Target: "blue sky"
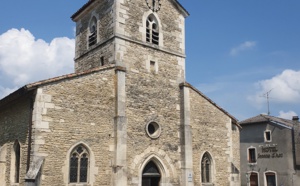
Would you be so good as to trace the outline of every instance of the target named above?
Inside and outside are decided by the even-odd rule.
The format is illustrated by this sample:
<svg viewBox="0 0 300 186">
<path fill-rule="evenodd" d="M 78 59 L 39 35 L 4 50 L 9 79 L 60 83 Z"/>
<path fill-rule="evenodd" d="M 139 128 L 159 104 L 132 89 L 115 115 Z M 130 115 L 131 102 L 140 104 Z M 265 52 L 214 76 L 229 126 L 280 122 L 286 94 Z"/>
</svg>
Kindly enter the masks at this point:
<svg viewBox="0 0 300 186">
<path fill-rule="evenodd" d="M 294 0 L 283 1 L 279 0 L 202 0 L 186 1 L 180 0 L 181 4 L 189 11 L 190 15 L 186 20 L 186 75 L 187 81 L 196 87 L 214 101 L 238 119 L 242 120 L 263 113 L 267 113 L 267 104 L 264 94 L 270 90 L 270 109 L 271 115 L 289 118 L 294 115 L 300 115 L 300 26 L 300 0 Z M 0 14 L 0 98 L 24 84 L 59 75 L 73 72 L 74 40 L 74 24 L 69 17 L 88 0 L 54 0 L 50 1 L 40 0 L 11 0 L 2 2 Z"/>
</svg>

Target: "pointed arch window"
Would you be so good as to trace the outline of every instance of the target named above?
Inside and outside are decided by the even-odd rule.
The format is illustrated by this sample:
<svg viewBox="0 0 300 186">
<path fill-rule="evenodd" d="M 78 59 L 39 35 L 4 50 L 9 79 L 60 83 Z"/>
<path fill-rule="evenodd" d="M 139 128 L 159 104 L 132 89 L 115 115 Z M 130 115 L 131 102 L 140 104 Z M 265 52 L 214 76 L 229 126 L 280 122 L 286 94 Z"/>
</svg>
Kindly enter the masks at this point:
<svg viewBox="0 0 300 186">
<path fill-rule="evenodd" d="M 149 186 L 156 185 L 158 186 L 160 183 L 161 178 L 161 174 L 156 164 L 152 161 L 150 161 L 145 167 L 142 173 L 142 186 Z"/>
<path fill-rule="evenodd" d="M 201 162 L 201 173 L 202 183 L 211 183 L 212 181 L 212 163 L 211 156 L 206 152 L 203 156 Z"/>
<path fill-rule="evenodd" d="M 150 14 L 147 19 L 146 22 L 146 40 L 148 43 L 152 43 L 156 45 L 159 45 L 159 27 L 158 22 L 156 18 L 153 14 Z"/>
<path fill-rule="evenodd" d="M 18 140 L 17 139 L 14 143 L 11 153 L 11 172 L 10 179 L 12 183 L 19 183 L 20 170 L 20 166 L 21 150 L 20 144 Z"/>
<path fill-rule="evenodd" d="M 93 17 L 90 23 L 89 29 L 90 33 L 88 40 L 89 46 L 91 46 L 97 43 L 97 19 L 94 17 Z"/>
<path fill-rule="evenodd" d="M 15 151 L 15 160 L 16 158 L 15 167 L 15 183 L 19 183 L 20 166 L 20 146 L 19 142 L 16 142 L 14 147 Z"/>
<path fill-rule="evenodd" d="M 82 145 L 77 145 L 79 146 L 75 147 L 71 153 L 70 158 L 70 163 L 69 178 L 69 182 L 72 183 L 86 183 L 88 182 L 88 178 L 89 160 L 89 153 L 87 149 Z"/>
</svg>

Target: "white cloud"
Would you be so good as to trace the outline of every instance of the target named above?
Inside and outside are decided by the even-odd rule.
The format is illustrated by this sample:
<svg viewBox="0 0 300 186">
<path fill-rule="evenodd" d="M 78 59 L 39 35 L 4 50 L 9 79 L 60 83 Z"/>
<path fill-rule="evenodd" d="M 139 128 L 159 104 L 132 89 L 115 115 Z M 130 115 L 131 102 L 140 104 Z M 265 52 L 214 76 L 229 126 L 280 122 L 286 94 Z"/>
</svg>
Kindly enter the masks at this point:
<svg viewBox="0 0 300 186">
<path fill-rule="evenodd" d="M 269 91 L 269 96 L 272 101 L 272 102 L 284 104 L 295 104 L 300 103 L 300 71 L 296 71 L 287 69 L 288 70 L 284 70 L 281 74 L 277 75 L 270 79 L 264 80 L 257 82 L 256 87 L 257 85 L 258 91 L 253 96 L 249 96 L 248 99 L 255 103 L 260 105 L 261 103 L 266 101 L 266 98 L 262 97 L 267 95 L 265 94 Z"/>
<path fill-rule="evenodd" d="M 231 56 L 235 56 L 239 54 L 240 52 L 251 49 L 256 46 L 256 42 L 254 41 L 247 41 L 243 43 L 238 46 L 231 49 L 230 54 Z"/>
<path fill-rule="evenodd" d="M 75 40 L 64 37 L 60 38 L 55 38 L 49 43 L 46 42 L 40 39 L 36 40 L 29 30 L 22 29 L 20 30 L 12 29 L 0 35 L 0 77 L 1 81 L 0 90 L 0 97 L 8 94 L 9 90 L 13 90 L 28 83 L 33 82 L 52 77 L 73 72 L 74 61 L 73 63 L 75 47 Z"/>
<path fill-rule="evenodd" d="M 287 119 L 292 120 L 293 116 L 299 116 L 293 111 L 289 111 L 287 112 L 281 111 L 280 110 L 279 115 L 278 117 Z"/>
</svg>

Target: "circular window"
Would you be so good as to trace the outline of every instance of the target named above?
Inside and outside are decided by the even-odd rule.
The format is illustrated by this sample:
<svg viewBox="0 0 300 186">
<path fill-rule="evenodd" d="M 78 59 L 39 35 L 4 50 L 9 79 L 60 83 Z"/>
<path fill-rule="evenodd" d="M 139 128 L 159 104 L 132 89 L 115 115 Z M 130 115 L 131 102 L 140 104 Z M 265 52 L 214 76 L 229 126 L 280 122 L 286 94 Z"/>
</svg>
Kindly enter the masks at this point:
<svg viewBox="0 0 300 186">
<path fill-rule="evenodd" d="M 159 137 L 161 132 L 161 128 L 159 124 L 155 122 L 151 122 L 147 124 L 146 127 L 146 131 L 149 137 L 154 139 Z"/>
</svg>

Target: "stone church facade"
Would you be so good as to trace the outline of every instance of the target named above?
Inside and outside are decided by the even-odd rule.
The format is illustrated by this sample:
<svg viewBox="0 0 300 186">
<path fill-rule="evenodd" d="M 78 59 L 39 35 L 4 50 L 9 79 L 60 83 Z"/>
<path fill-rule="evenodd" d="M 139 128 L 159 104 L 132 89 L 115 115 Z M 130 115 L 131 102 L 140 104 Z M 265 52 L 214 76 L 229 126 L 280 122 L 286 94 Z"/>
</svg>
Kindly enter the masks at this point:
<svg viewBox="0 0 300 186">
<path fill-rule="evenodd" d="M 239 126 L 236 119 L 190 84 L 185 81 L 185 19 L 189 14 L 177 0 L 90 0 L 71 17 L 76 23 L 75 73 L 49 79 L 26 85 L 4 98 L 0 102 L 0 186 L 34 185 L 49 186 L 97 186 L 104 185 L 127 186 L 171 186 L 216 185 L 221 186 L 240 185 L 239 170 L 240 165 L 239 148 Z"/>
</svg>

